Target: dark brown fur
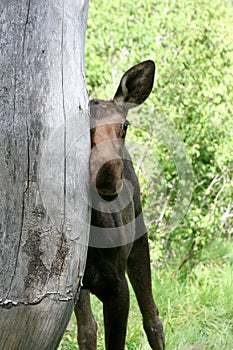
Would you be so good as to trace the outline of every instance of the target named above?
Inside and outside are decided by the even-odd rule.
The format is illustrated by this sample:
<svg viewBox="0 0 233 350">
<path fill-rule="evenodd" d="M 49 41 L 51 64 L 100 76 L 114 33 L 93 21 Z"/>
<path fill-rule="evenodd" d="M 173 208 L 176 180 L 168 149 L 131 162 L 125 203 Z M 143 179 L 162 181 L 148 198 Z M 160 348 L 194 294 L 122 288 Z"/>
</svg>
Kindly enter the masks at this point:
<svg viewBox="0 0 233 350">
<path fill-rule="evenodd" d="M 140 189 L 131 159 L 124 145 L 128 121 L 126 119 L 128 110 L 143 102 L 149 95 L 153 86 L 155 67 L 153 61 L 145 61 L 133 67 L 124 74 L 113 100 L 109 101 L 94 100 L 90 102 L 91 118 L 91 133 L 92 149 L 90 159 L 90 167 L 93 205 L 91 221 L 90 241 L 88 251 L 87 262 L 80 297 L 75 308 L 75 312 L 78 323 L 78 341 L 80 350 L 96 350 L 97 339 L 96 335 L 97 327 L 91 311 L 89 291 L 94 294 L 102 301 L 103 305 L 105 332 L 105 342 L 107 350 L 123 350 L 124 348 L 129 307 L 129 292 L 125 275 L 127 271 L 131 283 L 135 292 L 142 315 L 144 328 L 150 345 L 153 350 L 165 350 L 164 337 L 162 324 L 158 316 L 158 310 L 154 302 L 152 294 L 150 262 L 148 240 L 143 219 L 140 197 Z M 119 210 L 117 203 L 114 212 L 106 212 L 104 202 L 114 203 L 121 194 L 128 204 Z M 128 180 L 132 187 L 132 198 L 128 198 L 127 186 L 122 180 Z"/>
</svg>

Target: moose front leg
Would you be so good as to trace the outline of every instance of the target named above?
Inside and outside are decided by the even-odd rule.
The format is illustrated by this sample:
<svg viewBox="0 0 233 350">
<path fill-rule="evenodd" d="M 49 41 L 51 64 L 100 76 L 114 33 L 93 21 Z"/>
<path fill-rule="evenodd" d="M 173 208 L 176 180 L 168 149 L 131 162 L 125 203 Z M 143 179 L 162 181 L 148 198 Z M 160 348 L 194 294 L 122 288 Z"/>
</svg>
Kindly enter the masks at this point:
<svg viewBox="0 0 233 350">
<path fill-rule="evenodd" d="M 104 297 L 103 302 L 104 321 L 105 331 L 105 342 L 106 350 L 123 350 L 124 348 L 126 333 L 127 322 L 129 309 L 129 292 L 127 282 L 125 278 L 124 278 L 119 281 L 115 281 L 114 286 L 112 284 L 111 290 L 112 290 L 111 294 Z"/>
<path fill-rule="evenodd" d="M 155 304 L 153 299 L 151 281 L 151 272 L 150 265 L 149 248 L 147 234 L 135 241 L 132 250 L 128 259 L 128 274 L 129 278 L 134 290 L 142 314 L 143 320 L 143 325 L 150 345 L 153 350 L 165 350 L 165 345 L 164 336 L 162 323 L 159 318 L 157 306 Z"/>
<path fill-rule="evenodd" d="M 79 348 L 79 350 L 97 350 L 97 326 L 96 322 L 92 313 L 90 299 L 90 294 L 89 290 L 85 289 L 81 289 L 79 297 L 74 309 L 77 321 L 78 329 L 77 333 L 77 337 Z"/>
</svg>

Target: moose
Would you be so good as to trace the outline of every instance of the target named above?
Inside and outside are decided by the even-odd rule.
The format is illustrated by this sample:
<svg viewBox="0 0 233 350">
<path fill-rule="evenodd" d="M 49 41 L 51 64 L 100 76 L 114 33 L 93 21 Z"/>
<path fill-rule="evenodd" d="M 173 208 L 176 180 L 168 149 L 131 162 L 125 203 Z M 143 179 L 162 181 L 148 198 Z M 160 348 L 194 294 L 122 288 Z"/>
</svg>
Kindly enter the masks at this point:
<svg viewBox="0 0 233 350">
<path fill-rule="evenodd" d="M 97 326 L 91 310 L 90 297 L 90 292 L 98 297 L 103 304 L 103 308 L 105 335 L 105 345 L 107 350 L 124 350 L 129 307 L 129 292 L 126 277 L 126 271 L 134 290 L 143 320 L 143 324 L 150 346 L 153 350 L 165 350 L 163 327 L 158 315 L 158 310 L 152 294 L 150 261 L 148 239 L 142 213 L 139 183 L 129 154 L 125 146 L 125 140 L 128 124 L 127 115 L 129 110 L 144 102 L 152 90 L 155 72 L 155 63 L 151 60 L 147 60 L 132 67 L 123 76 L 113 99 L 108 101 L 95 99 L 90 101 L 91 145 L 90 164 L 90 176 L 92 203 L 91 226 L 85 273 L 79 299 L 74 307 L 78 326 L 78 342 L 80 350 L 96 350 L 97 342 Z M 112 208 L 106 211 L 106 205 Z M 124 199 L 118 202 L 118 197 Z"/>
</svg>

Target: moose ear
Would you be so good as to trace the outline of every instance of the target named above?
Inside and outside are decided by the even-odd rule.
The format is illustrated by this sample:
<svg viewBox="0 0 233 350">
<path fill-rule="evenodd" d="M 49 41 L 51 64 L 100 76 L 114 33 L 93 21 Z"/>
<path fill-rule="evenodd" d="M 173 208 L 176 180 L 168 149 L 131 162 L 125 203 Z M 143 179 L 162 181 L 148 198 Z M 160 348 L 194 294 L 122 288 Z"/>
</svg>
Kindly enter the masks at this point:
<svg viewBox="0 0 233 350">
<path fill-rule="evenodd" d="M 127 103 L 128 108 L 132 108 L 142 103 L 146 100 L 150 93 L 153 87 L 154 78 L 155 72 L 155 65 L 152 60 L 148 60 L 138 64 L 134 66 L 125 73 L 121 79 L 121 80 L 113 100 L 117 102 L 123 103 Z"/>
</svg>

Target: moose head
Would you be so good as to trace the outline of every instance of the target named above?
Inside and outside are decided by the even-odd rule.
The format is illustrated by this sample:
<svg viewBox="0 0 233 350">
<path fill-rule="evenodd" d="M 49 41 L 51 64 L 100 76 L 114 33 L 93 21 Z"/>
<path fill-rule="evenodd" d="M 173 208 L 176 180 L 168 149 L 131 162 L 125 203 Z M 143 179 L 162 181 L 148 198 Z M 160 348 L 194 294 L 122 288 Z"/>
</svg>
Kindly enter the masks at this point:
<svg viewBox="0 0 233 350">
<path fill-rule="evenodd" d="M 129 123 L 127 119 L 128 110 L 144 102 L 150 94 L 153 86 L 155 70 L 155 65 L 153 61 L 147 60 L 134 66 L 125 73 L 121 79 L 120 83 L 113 99 L 107 101 L 95 99 L 90 101 L 91 131 L 91 151 L 90 162 L 91 184 L 94 189 L 101 195 L 107 197 L 115 196 L 122 191 L 123 157 L 125 139 Z"/>
</svg>

